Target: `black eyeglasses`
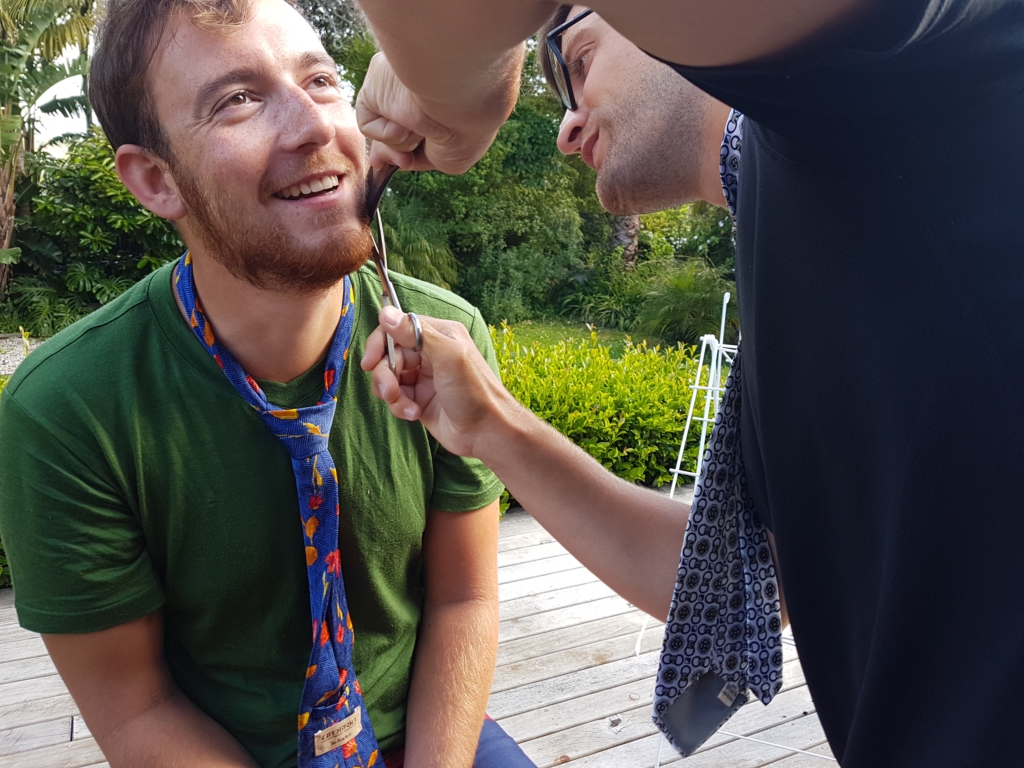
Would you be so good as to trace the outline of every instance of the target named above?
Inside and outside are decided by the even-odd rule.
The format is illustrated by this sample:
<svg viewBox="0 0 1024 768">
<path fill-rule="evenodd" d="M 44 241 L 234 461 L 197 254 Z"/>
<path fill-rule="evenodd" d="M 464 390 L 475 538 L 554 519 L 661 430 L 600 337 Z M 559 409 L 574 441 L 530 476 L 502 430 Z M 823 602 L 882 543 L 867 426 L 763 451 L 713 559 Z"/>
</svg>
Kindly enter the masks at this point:
<svg viewBox="0 0 1024 768">
<path fill-rule="evenodd" d="M 577 110 L 578 105 L 572 87 L 570 74 L 562 52 L 562 35 L 566 30 L 593 12 L 588 9 L 551 30 L 546 36 L 546 44 L 545 53 L 548 59 L 556 91 L 565 109 L 571 111 Z"/>
</svg>

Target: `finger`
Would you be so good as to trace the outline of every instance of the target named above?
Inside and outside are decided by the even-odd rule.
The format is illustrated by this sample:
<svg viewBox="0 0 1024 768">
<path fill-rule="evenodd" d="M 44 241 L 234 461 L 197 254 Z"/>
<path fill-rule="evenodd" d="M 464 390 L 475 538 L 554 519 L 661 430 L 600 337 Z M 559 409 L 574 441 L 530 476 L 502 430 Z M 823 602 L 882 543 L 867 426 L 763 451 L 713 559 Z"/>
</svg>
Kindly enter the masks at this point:
<svg viewBox="0 0 1024 768">
<path fill-rule="evenodd" d="M 382 116 L 373 116 L 366 113 L 359 125 L 361 133 L 376 143 L 381 143 L 391 147 L 397 151 L 406 152 L 412 152 L 422 143 L 423 137 L 398 121 Z"/>
<path fill-rule="evenodd" d="M 429 374 L 432 370 L 430 355 L 443 355 L 451 343 L 469 334 L 461 323 L 419 315 L 423 342 L 418 365 Z M 392 307 L 384 307 L 379 314 L 380 327 L 394 339 L 395 343 L 409 351 L 415 348 L 417 340 L 414 326 L 408 315 L 400 312 Z"/>
<path fill-rule="evenodd" d="M 360 366 L 363 370 L 368 372 L 374 370 L 384 356 L 386 349 L 386 337 L 383 329 L 378 327 L 368 336 L 365 345 L 364 353 L 360 362 Z"/>
<path fill-rule="evenodd" d="M 391 371 L 386 360 L 383 360 L 375 367 L 372 374 L 373 394 L 387 404 L 390 412 L 398 418 L 408 420 L 417 420 L 420 415 L 420 409 L 414 399 L 415 393 L 415 387 L 407 386 L 400 386 L 395 376 Z"/>
<path fill-rule="evenodd" d="M 422 170 L 418 167 L 415 152 L 401 152 L 380 142 L 375 141 L 370 149 L 369 161 L 372 166 L 379 169 L 388 164 L 394 165 L 403 171 Z"/>
</svg>

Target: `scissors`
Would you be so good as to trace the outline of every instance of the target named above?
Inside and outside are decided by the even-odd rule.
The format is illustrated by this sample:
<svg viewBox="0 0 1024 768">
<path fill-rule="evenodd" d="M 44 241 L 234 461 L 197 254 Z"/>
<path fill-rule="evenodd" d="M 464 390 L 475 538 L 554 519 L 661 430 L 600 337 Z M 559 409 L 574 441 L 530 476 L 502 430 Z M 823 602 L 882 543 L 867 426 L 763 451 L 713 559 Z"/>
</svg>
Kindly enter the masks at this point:
<svg viewBox="0 0 1024 768">
<path fill-rule="evenodd" d="M 366 187 L 366 210 L 369 219 L 376 218 L 379 241 L 371 235 L 374 247 L 371 256 L 382 284 L 382 302 L 384 306 L 392 306 L 400 312 L 402 310 L 393 285 L 388 275 L 386 247 L 379 205 L 388 183 L 399 167 L 388 164 L 378 171 L 371 166 L 368 173 Z M 387 335 L 387 345 L 389 366 L 392 372 L 396 374 L 396 363 L 394 341 L 391 336 Z"/>
</svg>

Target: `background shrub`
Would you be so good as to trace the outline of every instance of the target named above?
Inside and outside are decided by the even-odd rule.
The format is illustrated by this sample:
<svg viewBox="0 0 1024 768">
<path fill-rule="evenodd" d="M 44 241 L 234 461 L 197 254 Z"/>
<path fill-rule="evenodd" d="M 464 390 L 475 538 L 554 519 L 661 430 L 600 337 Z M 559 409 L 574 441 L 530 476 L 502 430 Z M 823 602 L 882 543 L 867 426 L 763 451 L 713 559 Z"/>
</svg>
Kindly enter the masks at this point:
<svg viewBox="0 0 1024 768">
<path fill-rule="evenodd" d="M 697 361 L 694 347 L 679 345 L 667 348 L 627 343 L 618 359 L 612 357 L 610 347 L 599 344 L 596 332 L 591 332 L 589 341 L 565 340 L 551 347 L 535 343 L 528 347 L 516 344 L 513 330 L 505 323 L 499 330 L 491 329 L 503 382 L 518 401 L 598 460 L 603 466 L 626 480 L 657 486 L 671 481 L 670 467 L 674 466 L 691 396 L 690 384 L 696 370 Z M 686 456 L 691 468 L 696 457 L 698 435 L 691 429 Z M 698 407 L 703 409 L 703 399 L 699 398 Z"/>
<path fill-rule="evenodd" d="M 110 301 L 148 273 L 180 255 L 184 247 L 173 224 L 145 210 L 120 182 L 114 169 L 114 155 L 106 137 L 97 129 L 89 135 L 68 140 L 66 157 L 59 159 L 41 152 L 28 157 L 29 175 L 23 182 L 19 198 L 31 201 L 31 215 L 17 221 L 16 243 L 21 249 L 21 263 L 16 266 L 10 293 L 14 307 L 31 333 L 45 336 L 55 333 L 99 306 Z"/>
</svg>

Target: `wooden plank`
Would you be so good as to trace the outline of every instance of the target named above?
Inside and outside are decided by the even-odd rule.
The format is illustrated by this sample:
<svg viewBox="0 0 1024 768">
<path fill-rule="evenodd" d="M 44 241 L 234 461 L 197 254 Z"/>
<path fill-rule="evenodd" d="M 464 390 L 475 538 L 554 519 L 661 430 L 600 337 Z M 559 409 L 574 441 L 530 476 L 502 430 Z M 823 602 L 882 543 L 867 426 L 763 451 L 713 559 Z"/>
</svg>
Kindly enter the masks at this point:
<svg viewBox="0 0 1024 768">
<path fill-rule="evenodd" d="M 70 717 L 57 719 L 18 727 L 0 730 L 0 757 L 6 756 L 59 744 L 70 741 L 72 721 Z M 6 765 L 7 761 L 1 761 Z"/>
<path fill-rule="evenodd" d="M 827 742 L 818 746 L 805 750 L 821 756 L 819 757 L 812 757 L 808 755 L 797 754 L 769 764 L 773 768 L 828 768 L 830 763 L 820 758 L 825 756 L 830 760 L 832 765 L 838 764 Z"/>
<path fill-rule="evenodd" d="M 508 640 L 539 634 L 585 622 L 591 622 L 636 610 L 621 597 L 614 596 L 550 612 L 502 621 L 499 630 L 501 639 Z"/>
<path fill-rule="evenodd" d="M 31 634 L 23 639 L 4 642 L 0 644 L 0 658 L 4 661 L 14 661 L 44 655 L 47 653 L 45 646 L 40 636 Z"/>
<path fill-rule="evenodd" d="M 26 680 L 58 673 L 44 648 L 43 655 L 17 660 L 0 662 L 0 684 L 21 680 Z M 6 654 L 1 657 L 6 659 Z"/>
<path fill-rule="evenodd" d="M 81 739 L 91 737 L 91 732 L 88 727 L 88 726 L 80 714 L 76 714 L 73 719 L 73 724 L 71 736 L 73 740 Z"/>
<path fill-rule="evenodd" d="M 542 738 L 521 743 L 522 750 L 541 768 L 557 765 L 605 751 L 654 733 L 656 729 L 651 719 L 650 705 L 643 705 L 633 709 L 620 712 L 574 727 L 565 729 Z"/>
<path fill-rule="evenodd" d="M 499 601 L 506 602 L 513 600 L 592 582 L 599 581 L 597 577 L 586 568 L 582 567 L 560 572 L 503 584 L 499 585 Z"/>
<path fill-rule="evenodd" d="M 513 564 L 498 569 L 498 578 L 499 584 L 507 583 L 577 568 L 581 566 L 580 562 L 570 555 L 565 554 L 538 560 Z"/>
<path fill-rule="evenodd" d="M 538 525 L 538 529 L 528 533 L 523 533 L 515 535 L 503 535 L 499 534 L 498 552 L 501 553 L 510 551 L 539 544 L 547 544 L 556 540 L 545 530 Z"/>
<path fill-rule="evenodd" d="M 28 639 L 32 637 L 38 637 L 37 634 L 23 628 L 15 622 L 0 624 L 0 647 L 11 641 L 16 641 Z"/>
<path fill-rule="evenodd" d="M 70 694 L 66 692 L 60 695 L 46 697 L 40 696 L 24 702 L 14 703 L 5 703 L 0 706 L 0 729 L 14 728 L 34 723 L 76 715 L 78 710 Z"/>
<path fill-rule="evenodd" d="M 499 619 L 503 621 L 524 617 L 591 602 L 599 599 L 615 596 L 615 592 L 600 580 L 585 584 L 545 593 L 502 602 L 499 607 Z"/>
<path fill-rule="evenodd" d="M 16 611 L 14 605 L 14 598 L 13 589 L 8 588 L 0 589 L 0 624 L 12 623 L 17 621 Z"/>
<path fill-rule="evenodd" d="M 44 698 L 67 693 L 67 689 L 58 675 L 51 675 L 30 680 L 17 681 L 0 685 L 0 701 L 6 705 L 29 701 L 39 698 Z"/>
<path fill-rule="evenodd" d="M 501 568 L 520 563 L 544 559 L 556 556 L 567 554 L 566 549 L 559 543 L 552 541 L 548 543 L 537 544 L 533 546 L 520 548 L 498 553 L 498 567 Z"/>
<path fill-rule="evenodd" d="M 538 738 L 637 707 L 645 707 L 649 713 L 652 702 L 652 694 L 655 678 L 653 674 L 644 678 L 590 694 L 580 696 L 561 702 L 500 719 L 499 723 L 516 741 L 521 742 Z"/>
<path fill-rule="evenodd" d="M 494 693 L 539 681 L 606 664 L 633 656 L 637 636 L 631 633 L 619 637 L 603 639 L 589 644 L 555 652 L 496 668 L 490 692 Z M 641 653 L 659 650 L 662 644 L 661 630 L 645 632 L 641 645 Z"/>
<path fill-rule="evenodd" d="M 629 612 L 602 619 L 574 624 L 539 634 L 523 637 L 518 639 L 504 638 L 499 642 L 497 661 L 498 667 L 551 653 L 553 649 L 566 650 L 593 642 L 595 638 L 610 638 L 628 635 L 632 637 L 634 642 L 646 617 L 643 612 L 635 609 Z M 662 633 L 661 625 L 651 620 L 648 632 L 653 632 L 660 637 Z"/>
<path fill-rule="evenodd" d="M 524 750 L 540 766 L 554 765 L 556 761 L 567 762 L 562 758 L 577 759 L 657 733 L 657 729 L 651 719 L 651 705 L 647 702 L 640 706 L 621 712 L 615 712 L 577 726 L 560 730 L 548 736 L 520 743 Z M 767 708 L 756 701 L 744 706 L 725 726 L 730 732 L 751 735 L 802 717 L 814 711 L 808 690 L 803 686 L 778 695 Z M 706 748 L 711 748 L 734 739 L 717 735 L 707 743 Z"/>
<path fill-rule="evenodd" d="M 4 768 L 83 768 L 105 763 L 105 758 L 94 739 L 87 738 L 66 743 L 42 748 L 5 757 L 3 764 Z"/>
<path fill-rule="evenodd" d="M 757 738 L 782 746 L 772 746 L 739 739 L 694 754 L 685 761 L 665 742 L 662 752 L 661 765 L 676 764 L 683 768 L 760 768 L 780 758 L 794 754 L 788 747 L 810 749 L 823 743 L 824 737 L 816 716 L 806 715 L 758 733 Z M 575 768 L 606 768 L 619 765 L 634 768 L 653 768 L 661 734 L 653 734 L 577 760 L 568 760 L 560 762 Z"/>
<path fill-rule="evenodd" d="M 501 719 L 500 724 L 515 739 L 520 742 L 538 738 L 640 706 L 651 708 L 655 677 L 652 670 L 651 676 L 594 693 L 575 697 L 559 703 L 542 707 Z M 802 670 L 797 659 L 784 665 L 784 678 L 786 682 L 782 692 L 805 686 Z M 758 702 L 746 706 L 768 710 Z M 739 718 L 746 708 L 734 717 Z"/>
<path fill-rule="evenodd" d="M 517 506 L 509 509 L 506 513 L 501 522 L 499 528 L 499 537 L 512 536 L 544 529 L 527 513 L 522 508 Z"/>
<path fill-rule="evenodd" d="M 658 650 L 595 667 L 548 679 L 493 694 L 489 699 L 488 712 L 495 720 L 559 702 L 651 676 L 656 672 L 659 655 Z"/>
</svg>

